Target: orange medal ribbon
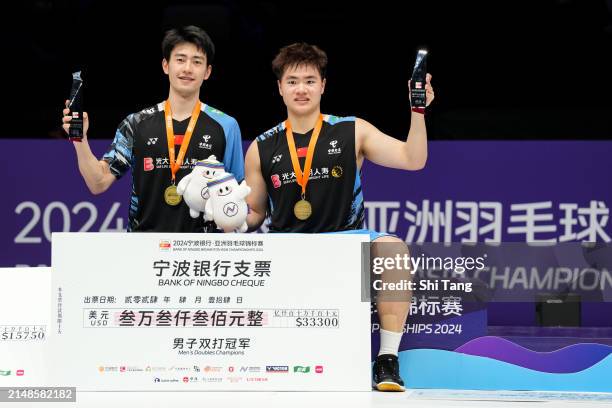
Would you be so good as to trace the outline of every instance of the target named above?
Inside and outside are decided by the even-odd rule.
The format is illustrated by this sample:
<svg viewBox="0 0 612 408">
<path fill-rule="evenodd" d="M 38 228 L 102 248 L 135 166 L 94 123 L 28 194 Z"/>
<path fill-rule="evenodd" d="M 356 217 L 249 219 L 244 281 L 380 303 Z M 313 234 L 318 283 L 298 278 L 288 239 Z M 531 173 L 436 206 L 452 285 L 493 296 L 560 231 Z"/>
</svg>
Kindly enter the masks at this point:
<svg viewBox="0 0 612 408">
<path fill-rule="evenodd" d="M 175 159 L 175 137 L 173 127 L 172 114 L 169 101 L 167 100 L 164 106 L 167 140 L 169 155 L 170 167 L 172 178 L 172 184 L 164 190 L 164 198 L 166 203 L 171 206 L 176 206 L 181 202 L 182 196 L 177 193 L 176 185 L 175 181 L 176 175 L 182 164 L 194 129 L 201 110 L 201 102 L 197 101 L 194 108 L 177 157 Z"/>
<path fill-rule="evenodd" d="M 301 200 L 297 202 L 294 208 L 294 213 L 298 219 L 303 220 L 309 218 L 312 212 L 312 208 L 310 204 L 305 198 L 306 188 L 309 178 L 312 162 L 317 141 L 322 127 L 323 119 L 323 115 L 319 114 L 314 130 L 309 143 L 306 158 L 304 165 L 304 171 L 302 172 L 299 162 L 291 125 L 288 119 L 285 122 L 286 135 L 290 154 L 294 171 L 296 176 L 296 181 L 301 187 Z"/>
<path fill-rule="evenodd" d="M 167 100 L 164 107 L 166 128 L 167 140 L 169 153 L 170 167 L 172 175 L 172 183 L 175 184 L 175 177 L 182 164 L 194 129 L 201 110 L 201 102 L 197 101 L 192 113 L 191 117 L 180 148 L 178 156 L 175 160 L 175 138 L 173 129 L 172 114 L 169 101 Z"/>
</svg>

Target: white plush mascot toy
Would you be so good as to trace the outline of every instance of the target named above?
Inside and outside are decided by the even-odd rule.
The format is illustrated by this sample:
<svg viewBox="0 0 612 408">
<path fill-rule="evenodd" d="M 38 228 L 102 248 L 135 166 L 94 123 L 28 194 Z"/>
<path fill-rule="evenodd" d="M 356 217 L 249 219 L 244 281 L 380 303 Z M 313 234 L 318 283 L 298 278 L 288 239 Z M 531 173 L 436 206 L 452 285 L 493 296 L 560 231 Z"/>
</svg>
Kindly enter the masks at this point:
<svg viewBox="0 0 612 408">
<path fill-rule="evenodd" d="M 182 178 L 177 187 L 177 193 L 183 197 L 190 210 L 190 214 L 192 218 L 196 218 L 205 211 L 207 201 L 209 197 L 208 188 L 208 183 L 217 177 L 225 173 L 223 163 L 217 161 L 215 156 L 211 155 L 208 159 L 197 162 L 191 173 Z"/>
<path fill-rule="evenodd" d="M 217 226 L 227 232 L 237 231 L 238 232 L 246 232 L 248 228 L 246 221 L 248 209 L 245 199 L 251 190 L 244 181 L 239 185 L 232 174 L 227 173 L 208 183 L 209 192 L 210 196 L 206 204 L 205 213 L 205 218 L 207 221 L 214 220 Z"/>
</svg>

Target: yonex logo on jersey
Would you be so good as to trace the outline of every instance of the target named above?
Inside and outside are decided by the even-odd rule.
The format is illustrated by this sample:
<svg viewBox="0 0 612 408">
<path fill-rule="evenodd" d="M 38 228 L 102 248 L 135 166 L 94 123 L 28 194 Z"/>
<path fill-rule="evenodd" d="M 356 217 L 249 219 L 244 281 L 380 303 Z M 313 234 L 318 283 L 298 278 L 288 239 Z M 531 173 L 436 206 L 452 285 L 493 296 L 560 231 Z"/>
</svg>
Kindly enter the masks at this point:
<svg viewBox="0 0 612 408">
<path fill-rule="evenodd" d="M 155 145 L 158 140 L 158 138 L 149 138 L 147 142 L 147 145 Z"/>
<path fill-rule="evenodd" d="M 209 135 L 204 135 L 203 138 L 205 142 L 208 142 L 210 140 L 211 136 Z"/>
<path fill-rule="evenodd" d="M 282 154 L 276 156 L 274 156 L 272 160 L 272 164 L 280 162 L 280 161 L 282 158 Z"/>
<path fill-rule="evenodd" d="M 329 143 L 332 148 L 327 150 L 329 155 L 341 154 L 341 148 L 337 147 L 338 142 L 337 140 L 333 140 Z"/>
</svg>

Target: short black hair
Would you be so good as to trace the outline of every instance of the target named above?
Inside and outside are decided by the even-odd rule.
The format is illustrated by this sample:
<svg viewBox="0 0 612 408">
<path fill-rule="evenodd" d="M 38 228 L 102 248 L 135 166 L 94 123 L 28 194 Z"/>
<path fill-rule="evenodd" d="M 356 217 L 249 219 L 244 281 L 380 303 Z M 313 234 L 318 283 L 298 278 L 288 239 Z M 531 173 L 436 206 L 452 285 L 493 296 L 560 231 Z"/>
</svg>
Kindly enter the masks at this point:
<svg viewBox="0 0 612 408">
<path fill-rule="evenodd" d="M 322 79 L 325 79 L 328 60 L 326 53 L 317 46 L 308 44 L 303 43 L 295 43 L 281 48 L 279 52 L 274 59 L 272 63 L 272 69 L 278 80 L 281 80 L 283 75 L 287 69 L 300 66 L 313 66 L 318 70 Z"/>
<path fill-rule="evenodd" d="M 178 45 L 184 43 L 189 43 L 194 44 L 197 48 L 202 50 L 206 56 L 207 64 L 209 65 L 214 61 L 215 47 L 210 37 L 202 28 L 191 25 L 169 30 L 166 32 L 162 42 L 162 50 L 163 58 L 169 61 L 173 49 Z"/>
</svg>

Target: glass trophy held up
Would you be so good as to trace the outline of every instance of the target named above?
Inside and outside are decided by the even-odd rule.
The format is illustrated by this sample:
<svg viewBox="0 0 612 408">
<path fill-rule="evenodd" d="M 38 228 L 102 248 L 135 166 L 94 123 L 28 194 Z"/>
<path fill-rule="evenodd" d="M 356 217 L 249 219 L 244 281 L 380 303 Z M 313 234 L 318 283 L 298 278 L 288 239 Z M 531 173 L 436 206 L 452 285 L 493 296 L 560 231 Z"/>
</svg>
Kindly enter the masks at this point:
<svg viewBox="0 0 612 408">
<path fill-rule="evenodd" d="M 72 73 L 73 80 L 69 99 L 68 108 L 72 117 L 69 128 L 68 136 L 70 141 L 82 141 L 83 135 L 83 82 L 81 76 L 81 71 Z"/>
<path fill-rule="evenodd" d="M 425 87 L 427 70 L 426 65 L 427 51 L 423 49 L 418 51 L 410 83 L 410 88 L 411 106 L 413 111 L 424 114 L 426 105 L 426 91 Z"/>
</svg>

